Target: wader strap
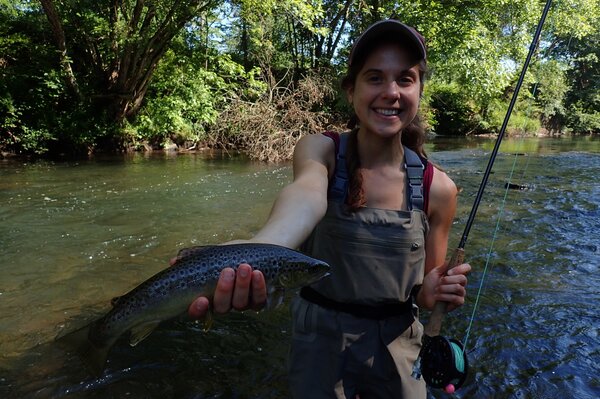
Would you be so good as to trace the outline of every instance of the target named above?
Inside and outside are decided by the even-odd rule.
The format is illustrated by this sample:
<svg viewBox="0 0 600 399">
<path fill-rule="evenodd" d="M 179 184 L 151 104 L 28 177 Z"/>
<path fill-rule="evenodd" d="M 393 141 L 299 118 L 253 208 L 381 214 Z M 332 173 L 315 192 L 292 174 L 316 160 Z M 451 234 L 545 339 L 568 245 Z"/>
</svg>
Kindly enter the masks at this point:
<svg viewBox="0 0 600 399">
<path fill-rule="evenodd" d="M 405 302 L 399 303 L 395 303 L 383 304 L 375 306 L 356 304 L 338 302 L 326 297 L 311 287 L 305 286 L 300 290 L 300 295 L 303 299 L 327 309 L 347 313 L 360 318 L 379 320 L 386 319 L 390 317 L 399 316 L 405 314 L 412 314 L 413 308 L 413 302 L 412 298 Z"/>
<path fill-rule="evenodd" d="M 340 142 L 338 152 L 336 155 L 336 163 L 334 177 L 329 189 L 329 198 L 337 202 L 345 203 L 348 187 L 348 175 L 346 161 L 346 151 L 349 135 L 348 133 L 340 134 Z"/>
<path fill-rule="evenodd" d="M 413 151 L 405 146 L 404 149 L 405 167 L 407 175 L 409 202 L 409 210 L 415 209 L 424 210 L 424 197 L 423 186 L 424 166 L 419 156 Z"/>
<path fill-rule="evenodd" d="M 404 146 L 405 167 L 407 175 L 408 196 L 409 210 L 416 209 L 424 210 L 424 195 L 423 186 L 424 166 L 419 156 L 412 150 Z M 329 192 L 329 199 L 345 204 L 348 188 L 348 174 L 346 162 L 346 151 L 349 135 L 349 133 L 344 133 L 340 135 L 340 143 L 338 152 L 336 155 L 336 163 L 334 177 L 330 185 Z"/>
</svg>

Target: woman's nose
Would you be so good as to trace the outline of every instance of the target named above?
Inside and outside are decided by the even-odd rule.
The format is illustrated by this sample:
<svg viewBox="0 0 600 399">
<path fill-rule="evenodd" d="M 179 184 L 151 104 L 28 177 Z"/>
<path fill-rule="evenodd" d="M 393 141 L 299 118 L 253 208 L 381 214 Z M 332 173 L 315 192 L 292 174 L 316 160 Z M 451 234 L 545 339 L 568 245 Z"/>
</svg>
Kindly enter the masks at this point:
<svg viewBox="0 0 600 399">
<path fill-rule="evenodd" d="M 395 99 L 399 97 L 400 95 L 400 88 L 397 82 L 396 81 L 392 81 L 388 83 L 387 82 L 384 93 L 386 97 L 392 98 Z"/>
</svg>

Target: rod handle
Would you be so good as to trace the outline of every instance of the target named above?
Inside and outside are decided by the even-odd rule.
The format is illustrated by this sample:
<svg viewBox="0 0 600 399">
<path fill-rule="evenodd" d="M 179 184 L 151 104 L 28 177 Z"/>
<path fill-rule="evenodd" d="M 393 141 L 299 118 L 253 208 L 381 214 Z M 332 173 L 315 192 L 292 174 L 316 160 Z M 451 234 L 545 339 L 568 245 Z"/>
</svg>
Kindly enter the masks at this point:
<svg viewBox="0 0 600 399">
<path fill-rule="evenodd" d="M 431 314 L 429 320 L 427 324 L 424 328 L 424 332 L 427 336 L 432 337 L 440 335 L 440 332 L 443 320 L 446 313 L 448 302 L 437 301 Z M 456 248 L 448 264 L 446 272 L 459 265 L 464 263 L 464 248 Z"/>
</svg>

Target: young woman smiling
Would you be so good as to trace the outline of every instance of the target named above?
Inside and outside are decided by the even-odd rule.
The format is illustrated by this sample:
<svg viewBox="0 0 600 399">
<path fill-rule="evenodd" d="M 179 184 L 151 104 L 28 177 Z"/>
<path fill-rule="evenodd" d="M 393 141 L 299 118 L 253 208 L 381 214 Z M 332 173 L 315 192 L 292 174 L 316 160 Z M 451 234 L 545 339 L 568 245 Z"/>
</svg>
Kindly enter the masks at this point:
<svg viewBox="0 0 600 399">
<path fill-rule="evenodd" d="M 425 384 L 410 377 L 413 363 L 420 351 L 423 328 L 418 319 L 418 308 L 431 309 L 437 300 L 448 302 L 450 311 L 464 303 L 469 264 L 462 264 L 445 273 L 448 236 L 456 208 L 457 189 L 449 177 L 429 162 L 423 149 L 425 133 L 419 121 L 418 113 L 426 69 L 426 50 L 423 37 L 413 28 L 394 20 L 385 20 L 372 25 L 356 40 L 349 58 L 348 73 L 341 84 L 355 113 L 349 123 L 350 132 L 305 136 L 296 146 L 294 156 L 294 181 L 281 191 L 263 228 L 247 242 L 271 243 L 301 250 L 331 264 L 331 274 L 309 287 L 304 287 L 292 304 L 293 334 L 290 356 L 290 387 L 294 398 L 426 398 Z M 226 268 L 222 272 L 212 304 L 205 298 L 199 298 L 190 306 L 189 313 L 194 318 L 202 317 L 210 306 L 219 314 L 234 309 L 260 308 L 266 301 L 266 286 L 263 275 L 244 263 L 236 269 Z"/>
</svg>

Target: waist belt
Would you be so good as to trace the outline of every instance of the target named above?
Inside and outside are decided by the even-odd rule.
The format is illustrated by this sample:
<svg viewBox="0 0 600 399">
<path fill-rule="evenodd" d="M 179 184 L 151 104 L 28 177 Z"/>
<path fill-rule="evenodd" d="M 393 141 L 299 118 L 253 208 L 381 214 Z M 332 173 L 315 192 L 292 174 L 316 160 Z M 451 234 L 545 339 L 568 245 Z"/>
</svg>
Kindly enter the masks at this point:
<svg viewBox="0 0 600 399">
<path fill-rule="evenodd" d="M 396 316 L 404 315 L 412 312 L 413 307 L 412 300 L 406 302 L 383 304 L 374 306 L 359 304 L 344 303 L 336 301 L 326 297 L 310 287 L 306 286 L 300 290 L 300 295 L 303 299 L 328 309 L 346 313 L 362 318 L 380 320 Z"/>
</svg>

